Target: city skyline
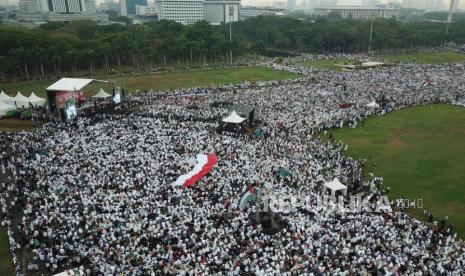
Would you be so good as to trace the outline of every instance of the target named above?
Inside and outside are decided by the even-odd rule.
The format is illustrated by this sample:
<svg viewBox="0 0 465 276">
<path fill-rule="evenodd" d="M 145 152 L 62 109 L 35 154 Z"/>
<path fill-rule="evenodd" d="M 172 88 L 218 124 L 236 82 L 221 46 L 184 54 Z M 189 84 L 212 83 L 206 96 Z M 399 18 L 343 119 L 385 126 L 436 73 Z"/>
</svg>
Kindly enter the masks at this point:
<svg viewBox="0 0 465 276">
<path fill-rule="evenodd" d="M 287 0 L 242 0 L 241 3 L 242 6 L 246 6 L 269 7 L 273 7 L 275 3 L 279 2 L 283 2 L 287 4 Z M 339 0 L 337 4 L 341 6 L 348 5 L 363 5 L 364 1 L 360 0 Z M 0 0 L 0 5 L 17 5 L 20 0 Z M 401 4 L 405 1 L 401 0 L 396 0 L 392 1 L 388 0 L 380 0 L 381 3 L 387 3 L 392 2 Z M 299 7 L 304 3 L 308 1 L 307 0 L 296 0 L 296 6 Z M 442 2 L 444 7 L 448 9 L 450 1 L 448 0 L 444 0 Z M 465 9 L 465 1 L 460 1 L 459 6 L 460 9 Z M 106 2 L 109 0 L 96 0 L 97 7 L 101 2 Z M 154 3 L 154 0 L 147 0 L 149 5 Z M 112 0 L 116 3 L 119 3 L 119 0 Z"/>
</svg>

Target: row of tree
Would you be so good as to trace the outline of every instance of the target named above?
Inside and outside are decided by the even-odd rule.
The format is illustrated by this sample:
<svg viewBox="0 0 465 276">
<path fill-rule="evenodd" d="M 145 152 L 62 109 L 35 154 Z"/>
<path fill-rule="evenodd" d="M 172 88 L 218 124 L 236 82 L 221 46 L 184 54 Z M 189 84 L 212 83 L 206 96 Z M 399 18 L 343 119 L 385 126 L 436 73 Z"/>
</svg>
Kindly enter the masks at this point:
<svg viewBox="0 0 465 276">
<path fill-rule="evenodd" d="M 300 20 L 290 17 L 261 16 L 244 21 L 233 23 L 233 41 L 229 40 L 229 25 L 212 26 L 203 20 L 188 26 L 165 20 L 148 23 L 144 25 L 124 26 L 117 24 L 102 26 L 90 21 L 85 21 L 66 23 L 47 23 L 37 29 L 31 30 L 0 26 L 0 77 L 3 82 L 22 79 L 45 78 L 49 76 L 78 75 L 84 72 L 92 73 L 99 69 L 109 73 L 115 67 L 127 67 L 136 68 L 147 67 L 190 66 L 205 66 L 212 63 L 230 63 L 230 52 L 234 52 L 234 57 L 265 54 L 268 50 L 283 51 L 324 53 L 331 52 L 365 52 L 368 47 L 371 21 L 316 19 Z M 446 24 L 429 21 L 415 22 L 404 22 L 393 20 L 380 19 L 374 21 L 373 28 L 372 48 L 379 51 L 420 47 L 432 47 L 439 46 L 445 41 L 454 41 L 458 43 L 465 43 L 465 20 L 460 20 L 450 25 L 447 37 L 445 32 Z"/>
</svg>

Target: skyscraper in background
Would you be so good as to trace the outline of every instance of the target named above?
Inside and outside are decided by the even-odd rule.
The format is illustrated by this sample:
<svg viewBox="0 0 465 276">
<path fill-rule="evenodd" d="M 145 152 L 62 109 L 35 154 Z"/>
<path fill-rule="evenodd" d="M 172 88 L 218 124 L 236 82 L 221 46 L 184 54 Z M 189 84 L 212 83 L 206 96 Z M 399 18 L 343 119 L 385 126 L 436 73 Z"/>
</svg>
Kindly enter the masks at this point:
<svg viewBox="0 0 465 276">
<path fill-rule="evenodd" d="M 19 3 L 19 11 L 23 13 L 46 13 L 69 14 L 77 14 L 86 13 L 90 14 L 96 12 L 95 4 L 95 0 L 20 0 Z"/>
<path fill-rule="evenodd" d="M 24 22 L 36 22 L 59 21 L 90 20 L 101 21 L 108 21 L 108 15 L 97 13 L 94 0 L 19 0 L 19 7 L 18 20 Z"/>
<path fill-rule="evenodd" d="M 159 12 L 159 19 L 173 20 L 180 23 L 187 24 L 191 24 L 204 19 L 204 0 L 160 0 L 156 2 L 157 8 Z"/>
<path fill-rule="evenodd" d="M 136 14 L 136 5 L 143 6 L 147 6 L 147 0 L 120 0 L 120 4 L 121 14 L 123 16 L 131 16 Z"/>
</svg>

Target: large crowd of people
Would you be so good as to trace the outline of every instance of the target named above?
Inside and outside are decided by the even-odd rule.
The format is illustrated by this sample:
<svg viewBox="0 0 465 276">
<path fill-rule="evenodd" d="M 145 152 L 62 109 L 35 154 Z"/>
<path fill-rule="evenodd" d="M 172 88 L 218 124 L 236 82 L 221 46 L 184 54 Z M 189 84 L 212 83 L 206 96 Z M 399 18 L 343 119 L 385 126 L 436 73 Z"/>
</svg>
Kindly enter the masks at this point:
<svg viewBox="0 0 465 276">
<path fill-rule="evenodd" d="M 366 211 L 333 210 L 329 213 L 325 207 L 298 210 L 276 214 L 282 222 L 281 230 L 271 236 L 255 218 L 261 213 L 260 201 L 253 202 L 245 208 L 240 208 L 239 200 L 243 192 L 252 187 L 260 195 L 300 195 L 315 198 L 322 192 L 322 183 L 337 178 L 349 187 L 348 195 L 361 194 L 379 198 L 383 193 L 381 178 L 365 179 L 362 173 L 363 160 L 355 160 L 343 154 L 344 144 L 322 141 L 317 134 L 329 128 L 351 126 L 369 116 L 403 108 L 439 102 L 460 105 L 465 105 L 465 67 L 453 65 L 418 65 L 414 67 L 396 66 L 364 71 L 337 72 L 295 67 L 288 64 L 277 69 L 301 72 L 303 77 L 295 80 L 238 84 L 214 88 L 183 89 L 174 94 L 144 92 L 133 97 L 141 104 L 127 112 L 83 116 L 72 122 L 47 124 L 35 131 L 1 135 L 1 204 L 4 217 L 2 223 L 7 226 L 12 253 L 19 273 L 39 271 L 58 272 L 66 268 L 84 266 L 89 274 L 117 275 L 202 274 L 247 274 L 266 275 L 285 274 L 332 275 L 367 274 L 406 275 L 465 275 L 465 244 L 454 235 L 437 227 L 432 228 L 405 213 L 391 210 Z M 254 127 L 264 136 L 232 135 L 216 131 L 229 112 L 224 103 L 239 103 L 255 107 Z M 193 187 L 185 188 L 173 185 L 177 178 L 192 169 L 198 153 L 216 153 L 218 164 Z M 27 263 L 23 268 L 16 253 L 26 251 Z M 282 177 L 276 176 L 280 167 L 291 173 Z M 366 106 L 375 100 L 380 107 Z"/>
</svg>

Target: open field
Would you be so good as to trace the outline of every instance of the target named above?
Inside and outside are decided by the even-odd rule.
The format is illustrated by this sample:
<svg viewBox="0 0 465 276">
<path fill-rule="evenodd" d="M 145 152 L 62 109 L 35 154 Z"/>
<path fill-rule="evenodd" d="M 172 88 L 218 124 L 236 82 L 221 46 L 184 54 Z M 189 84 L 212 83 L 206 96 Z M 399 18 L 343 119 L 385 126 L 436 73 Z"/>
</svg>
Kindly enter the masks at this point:
<svg viewBox="0 0 465 276">
<path fill-rule="evenodd" d="M 298 75 L 289 72 L 279 71 L 263 67 L 241 67 L 243 68 L 221 69 L 209 69 L 178 72 L 162 73 L 158 73 L 135 76 L 124 76 L 120 78 L 112 79 L 118 83 L 123 83 L 123 86 L 131 92 L 137 89 L 150 89 L 159 90 L 183 88 L 198 86 L 207 86 L 221 84 L 239 83 L 245 81 L 279 80 L 296 78 Z M 0 84 L 0 89 L 12 95 L 16 94 L 17 90 L 28 96 L 33 91 L 44 98 L 45 94 L 45 89 L 55 81 L 46 81 L 44 82 L 31 82 Z M 108 91 L 110 88 L 109 84 L 95 83 L 90 85 L 86 91 L 86 95 L 92 95 L 96 93 L 100 87 Z"/>
<path fill-rule="evenodd" d="M 312 67 L 320 69 L 332 70 L 339 71 L 343 71 L 342 67 L 335 65 L 337 64 L 341 64 L 345 65 L 352 64 L 356 61 L 344 59 L 332 59 L 330 60 L 319 60 L 304 62 L 300 63 L 301 66 Z"/>
<path fill-rule="evenodd" d="M 0 131 L 13 132 L 21 131 L 26 130 L 24 131 L 30 130 L 36 127 L 32 121 L 30 120 L 9 119 L 4 119 L 0 120 Z"/>
<path fill-rule="evenodd" d="M 415 54 L 409 54 L 387 55 L 383 56 L 384 60 L 392 61 L 407 62 L 413 62 L 421 64 L 433 64 L 448 63 L 465 62 L 465 54 L 449 51 L 445 51 L 443 52 L 436 52 L 432 53 L 424 52 L 419 52 Z"/>
<path fill-rule="evenodd" d="M 347 153 L 357 159 L 367 159 L 365 174 L 371 172 L 384 178 L 384 187 L 391 186 L 389 196 L 391 200 L 401 196 L 411 199 L 423 198 L 424 208 L 433 211 L 435 218 L 440 220 L 445 216 L 449 217 L 450 222 L 454 223 L 454 229 L 461 237 L 465 238 L 465 121 L 465 108 L 445 105 L 430 105 L 421 107 L 400 110 L 382 117 L 374 117 L 367 120 L 354 129 L 348 128 L 336 129 L 329 131 L 337 141 L 341 140 L 349 145 Z M 417 209 L 412 212 L 418 219 L 423 219 L 423 210 Z M 376 164 L 376 169 L 372 169 L 372 163 Z"/>
<path fill-rule="evenodd" d="M 450 63 L 465 62 L 465 54 L 455 52 L 447 51 L 437 52 L 431 53 L 425 52 L 421 52 L 409 54 L 405 54 L 383 55 L 378 57 L 374 57 L 372 61 L 380 61 L 403 62 L 410 62 L 422 64 L 431 64 Z M 339 66 L 334 65 L 337 64 L 352 64 L 356 61 L 344 59 L 335 59 L 331 60 L 319 60 L 299 63 L 303 66 L 318 68 L 323 69 L 340 71 L 344 70 Z"/>
</svg>

